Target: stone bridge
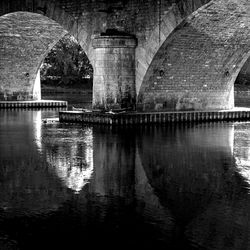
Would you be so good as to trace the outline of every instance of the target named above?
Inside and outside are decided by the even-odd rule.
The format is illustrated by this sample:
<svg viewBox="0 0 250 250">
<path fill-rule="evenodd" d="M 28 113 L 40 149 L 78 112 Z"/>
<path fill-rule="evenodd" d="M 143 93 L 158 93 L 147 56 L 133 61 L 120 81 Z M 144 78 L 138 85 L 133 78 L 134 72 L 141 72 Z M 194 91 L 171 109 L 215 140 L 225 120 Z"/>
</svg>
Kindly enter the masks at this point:
<svg viewBox="0 0 250 250">
<path fill-rule="evenodd" d="M 76 38 L 88 56 L 94 68 L 93 91 L 93 107 L 115 108 L 130 107 L 145 111 L 230 109 L 234 107 L 234 82 L 240 70 L 250 55 L 250 1 L 244 0 L 94 0 L 1 0 L 0 5 L 0 100 L 40 100 L 40 79 L 39 69 L 44 59 L 54 45 L 68 32 Z"/>
</svg>

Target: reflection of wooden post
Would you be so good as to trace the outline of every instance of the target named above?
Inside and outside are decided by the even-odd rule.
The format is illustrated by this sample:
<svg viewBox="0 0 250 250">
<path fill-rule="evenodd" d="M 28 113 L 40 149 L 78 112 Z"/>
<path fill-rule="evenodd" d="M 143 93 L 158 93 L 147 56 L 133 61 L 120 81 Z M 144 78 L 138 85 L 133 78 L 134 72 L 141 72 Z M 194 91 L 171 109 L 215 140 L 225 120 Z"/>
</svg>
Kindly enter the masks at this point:
<svg viewBox="0 0 250 250">
<path fill-rule="evenodd" d="M 102 108 L 106 109 L 135 107 L 136 100 L 135 77 L 135 55 L 136 39 L 130 36 L 111 36 L 105 35 L 97 37 L 93 41 L 93 45 L 95 52 L 93 86 L 93 108 Z"/>
</svg>

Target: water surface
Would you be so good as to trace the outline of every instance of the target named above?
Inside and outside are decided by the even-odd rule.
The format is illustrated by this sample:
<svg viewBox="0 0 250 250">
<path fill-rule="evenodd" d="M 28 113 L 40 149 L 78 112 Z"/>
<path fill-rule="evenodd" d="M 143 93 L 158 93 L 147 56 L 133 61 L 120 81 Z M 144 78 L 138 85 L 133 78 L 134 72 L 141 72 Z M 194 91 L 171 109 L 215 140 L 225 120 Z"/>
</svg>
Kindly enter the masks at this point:
<svg viewBox="0 0 250 250">
<path fill-rule="evenodd" d="M 250 249 L 250 196 L 249 192 L 250 182 L 250 123 L 212 123 L 124 128 L 101 126 L 84 126 L 77 124 L 60 124 L 56 122 L 43 123 L 43 118 L 57 117 L 57 111 L 2 111 L 0 113 L 0 249 L 80 249 L 90 248 L 125 249 L 134 248 L 147 249 Z"/>
</svg>

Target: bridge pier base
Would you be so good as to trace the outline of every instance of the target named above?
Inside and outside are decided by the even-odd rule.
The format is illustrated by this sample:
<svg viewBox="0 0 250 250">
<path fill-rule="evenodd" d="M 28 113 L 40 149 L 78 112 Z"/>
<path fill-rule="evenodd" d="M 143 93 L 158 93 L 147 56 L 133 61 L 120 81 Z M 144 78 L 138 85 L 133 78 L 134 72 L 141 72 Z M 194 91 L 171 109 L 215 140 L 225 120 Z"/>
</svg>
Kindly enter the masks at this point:
<svg viewBox="0 0 250 250">
<path fill-rule="evenodd" d="M 109 110 L 108 109 L 130 108 L 135 109 L 136 101 L 135 72 L 135 54 L 136 40 L 133 36 L 119 35 L 101 35 L 93 40 L 93 46 L 95 54 L 94 58 L 93 95 L 93 108 Z"/>
</svg>

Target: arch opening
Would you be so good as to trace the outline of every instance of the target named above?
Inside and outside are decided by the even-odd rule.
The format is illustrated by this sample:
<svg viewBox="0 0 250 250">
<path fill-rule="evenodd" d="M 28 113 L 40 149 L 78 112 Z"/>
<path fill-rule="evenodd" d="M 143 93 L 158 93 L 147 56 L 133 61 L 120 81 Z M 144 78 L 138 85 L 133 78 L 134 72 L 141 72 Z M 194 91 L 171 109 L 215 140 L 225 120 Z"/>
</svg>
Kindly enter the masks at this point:
<svg viewBox="0 0 250 250">
<path fill-rule="evenodd" d="M 250 57 L 249 57 L 244 64 L 239 73 L 236 79 L 234 87 L 235 107 L 250 107 Z"/>
<path fill-rule="evenodd" d="M 75 106 L 79 105 L 90 108 L 92 100 L 93 76 L 93 68 L 86 54 L 80 45 L 74 37 L 67 33 L 64 37 L 60 39 L 43 60 L 40 68 L 41 80 L 41 92 L 42 99 L 60 99 L 67 100 L 71 106 L 71 104 Z"/>
</svg>

